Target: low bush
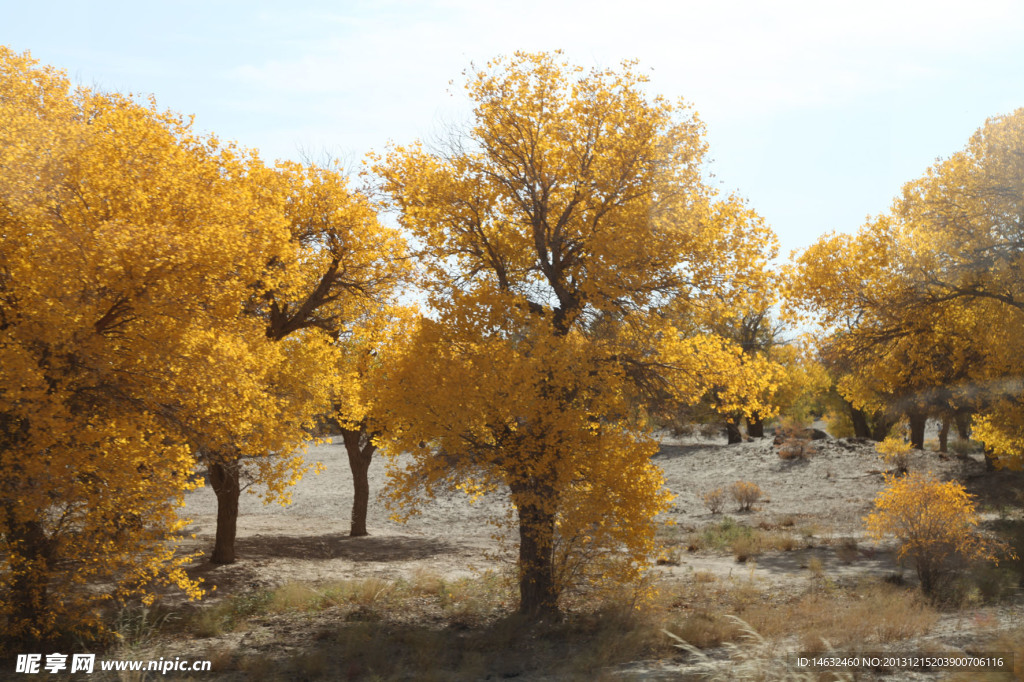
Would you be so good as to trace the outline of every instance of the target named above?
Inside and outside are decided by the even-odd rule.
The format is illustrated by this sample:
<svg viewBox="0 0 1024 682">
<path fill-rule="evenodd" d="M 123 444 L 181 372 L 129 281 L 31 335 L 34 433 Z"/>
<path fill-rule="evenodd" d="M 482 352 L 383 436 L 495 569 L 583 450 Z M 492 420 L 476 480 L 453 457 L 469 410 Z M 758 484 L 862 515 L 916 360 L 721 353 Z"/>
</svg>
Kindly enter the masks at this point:
<svg viewBox="0 0 1024 682">
<path fill-rule="evenodd" d="M 956 439 L 950 443 L 949 448 L 954 454 L 960 457 L 965 457 L 971 454 L 983 452 L 983 447 L 981 444 L 971 440 Z"/>
<path fill-rule="evenodd" d="M 737 481 L 730 488 L 733 497 L 738 504 L 740 511 L 749 511 L 754 503 L 762 497 L 762 490 L 755 483 L 743 481 Z"/>
<path fill-rule="evenodd" d="M 732 550 L 736 560 L 739 563 L 743 563 L 759 555 L 762 550 L 761 538 L 756 533 L 739 537 L 732 542 Z"/>
<path fill-rule="evenodd" d="M 716 514 L 720 513 L 724 504 L 726 494 L 723 488 L 720 487 L 707 492 L 703 496 L 703 504 L 710 510 L 712 514 Z"/>
<path fill-rule="evenodd" d="M 958 482 L 940 482 L 931 475 L 910 474 L 901 478 L 886 476 L 887 487 L 880 492 L 875 501 L 876 511 L 864 518 L 869 533 L 878 541 L 887 535 L 894 535 L 899 541 L 899 559 L 913 559 L 924 594 L 936 596 L 940 586 L 945 585 L 956 567 L 971 561 L 998 562 L 999 556 L 1013 556 L 1006 543 L 987 538 L 977 531 L 978 519 L 972 498 Z"/>
<path fill-rule="evenodd" d="M 903 474 L 908 472 L 909 468 L 909 459 L 912 448 L 910 444 L 898 437 L 889 436 L 875 446 L 876 450 L 880 455 L 886 464 L 894 468 L 897 474 Z"/>
<path fill-rule="evenodd" d="M 806 460 L 818 453 L 818 448 L 808 433 L 809 429 L 797 422 L 787 421 L 780 426 L 776 433 L 775 443 L 777 447 L 778 456 L 784 460 Z"/>
</svg>

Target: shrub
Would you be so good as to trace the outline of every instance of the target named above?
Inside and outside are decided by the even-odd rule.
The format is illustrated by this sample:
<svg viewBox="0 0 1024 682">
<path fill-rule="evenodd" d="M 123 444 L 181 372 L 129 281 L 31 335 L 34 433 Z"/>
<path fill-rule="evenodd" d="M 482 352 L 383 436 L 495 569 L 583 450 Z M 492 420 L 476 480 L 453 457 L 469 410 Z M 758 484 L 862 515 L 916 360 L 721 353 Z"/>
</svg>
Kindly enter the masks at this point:
<svg viewBox="0 0 1024 682">
<path fill-rule="evenodd" d="M 702 424 L 697 427 L 698 434 L 704 438 L 714 438 L 719 437 L 723 434 L 724 428 L 719 424 L 708 423 L 706 424 Z"/>
<path fill-rule="evenodd" d="M 781 459 L 786 460 L 800 459 L 805 460 L 818 453 L 817 447 L 811 440 L 804 438 L 793 438 L 785 440 L 779 447 L 778 454 Z"/>
<path fill-rule="evenodd" d="M 890 466 L 894 468 L 898 474 L 903 474 L 907 472 L 909 468 L 909 456 L 912 449 L 911 445 L 903 440 L 902 438 L 889 436 L 875 446 L 883 460 Z"/>
<path fill-rule="evenodd" d="M 731 487 L 731 492 L 733 497 L 739 505 L 739 511 L 749 511 L 754 503 L 761 497 L 762 493 L 761 489 L 755 483 L 743 481 L 737 481 Z"/>
<path fill-rule="evenodd" d="M 977 531 L 978 517 L 971 497 L 957 481 L 941 483 L 931 475 L 910 474 L 901 478 L 886 476 L 887 487 L 879 493 L 875 501 L 876 511 L 864 518 L 868 533 L 876 539 L 893 534 L 900 542 L 898 557 L 902 560 L 910 557 L 914 561 L 923 592 L 929 595 L 934 595 L 957 561 L 980 560 L 997 562 L 997 554 L 1012 555 L 1004 543 L 987 539 Z"/>
<path fill-rule="evenodd" d="M 778 447 L 778 454 L 781 459 L 786 460 L 801 459 L 805 460 L 818 453 L 817 447 L 809 436 L 809 430 L 802 424 L 793 420 L 785 420 L 778 430 L 775 442 Z"/>
<path fill-rule="evenodd" d="M 744 563 L 748 560 L 760 554 L 762 549 L 761 536 L 752 533 L 735 538 L 731 548 L 735 558 L 738 563 Z"/>
<path fill-rule="evenodd" d="M 659 553 L 655 563 L 659 565 L 679 566 L 682 562 L 680 550 L 676 547 L 670 548 L 663 548 Z"/>
<path fill-rule="evenodd" d="M 725 498 L 725 492 L 723 488 L 719 487 L 704 494 L 703 499 L 704 505 L 710 510 L 712 514 L 717 514 L 721 511 Z"/>
<path fill-rule="evenodd" d="M 749 511 L 754 503 L 761 497 L 761 490 L 756 484 L 744 481 L 737 481 L 732 485 L 730 490 L 733 497 L 739 506 L 739 511 Z"/>
</svg>

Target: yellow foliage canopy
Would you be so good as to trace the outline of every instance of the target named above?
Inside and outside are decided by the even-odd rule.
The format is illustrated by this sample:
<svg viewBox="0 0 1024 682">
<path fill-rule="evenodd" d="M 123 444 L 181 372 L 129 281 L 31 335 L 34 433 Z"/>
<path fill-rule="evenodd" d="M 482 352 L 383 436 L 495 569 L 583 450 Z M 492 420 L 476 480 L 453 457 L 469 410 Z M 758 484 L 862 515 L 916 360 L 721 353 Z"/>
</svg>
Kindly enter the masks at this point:
<svg viewBox="0 0 1024 682">
<path fill-rule="evenodd" d="M 924 475 L 916 473 L 897 478 L 890 476 L 886 478 L 887 487 L 875 499 L 876 511 L 864 518 L 868 533 L 879 541 L 887 535 L 894 535 L 900 542 L 899 559 L 913 558 L 925 592 L 930 593 L 939 585 L 939 581 L 950 569 L 952 559 L 997 561 L 999 554 L 1007 550 L 1001 543 L 986 539 L 977 531 L 978 519 L 971 497 L 959 483 L 954 481 L 940 482 L 931 473 Z"/>
<path fill-rule="evenodd" d="M 292 447 L 294 433 L 273 425 L 280 416 L 294 413 L 312 390 L 294 379 L 293 366 L 323 367 L 329 343 L 275 345 L 265 336 L 263 323 L 243 310 L 245 302 L 271 285 L 266 264 L 291 259 L 289 224 L 280 210 L 255 191 L 251 180 L 262 168 L 253 155 L 191 131 L 191 121 L 124 96 L 71 87 L 64 74 L 0 47 L 0 241 L 0 471 L 0 596 L 0 617 L 7 637 L 46 637 L 57 631 L 94 632 L 101 627 L 97 608 L 108 599 L 150 594 L 155 579 L 173 582 L 195 597 L 202 591 L 180 568 L 187 558 L 173 558 L 168 535 L 182 526 L 174 511 L 189 483 L 195 448 L 228 444 L 256 453 Z M 103 593 L 82 588 L 99 580 L 115 586 Z M 295 461 L 273 465 L 288 469 Z"/>
<path fill-rule="evenodd" d="M 713 320 L 743 306 L 764 282 L 765 263 L 774 252 L 774 237 L 757 215 L 736 198 L 717 199 L 699 175 L 705 147 L 702 125 L 686 106 L 646 95 L 631 62 L 618 69 L 585 71 L 552 54 L 517 53 L 469 74 L 467 90 L 476 107 L 471 128 L 444 153 L 431 153 L 418 145 L 394 148 L 373 163 L 403 227 L 421 244 L 422 283 L 433 311 L 392 373 L 385 402 L 392 423 L 387 432 L 390 452 L 413 451 L 413 463 L 399 476 L 395 494 L 411 502 L 423 482 L 429 486 L 453 477 L 474 492 L 498 485 L 510 489 L 519 524 L 521 610 L 532 613 L 553 610 L 562 589 L 581 579 L 579 556 L 603 557 L 597 572 L 621 581 L 635 578 L 648 561 L 653 539 L 652 517 L 669 502 L 660 473 L 650 460 L 656 446 L 635 409 L 639 398 L 657 394 L 692 403 L 715 387 L 726 409 L 755 409 L 769 377 L 737 347 L 708 332 Z M 614 556 L 621 559 L 614 570 L 602 564 Z"/>
<path fill-rule="evenodd" d="M 837 388 L 856 408 L 906 413 L 917 425 L 915 439 L 920 440 L 924 415 L 978 412 L 986 446 L 1002 465 L 1020 467 L 1021 366 L 1019 348 L 1024 339 L 1024 261 L 1022 226 L 1024 187 L 1024 109 L 1010 115 L 991 119 L 970 140 L 964 150 L 930 168 L 923 178 L 907 183 L 889 214 L 869 221 L 856 236 L 828 235 L 799 257 L 799 270 L 790 288 L 792 299 L 815 314 L 829 336 L 824 345 L 824 355 L 841 374 Z"/>
</svg>

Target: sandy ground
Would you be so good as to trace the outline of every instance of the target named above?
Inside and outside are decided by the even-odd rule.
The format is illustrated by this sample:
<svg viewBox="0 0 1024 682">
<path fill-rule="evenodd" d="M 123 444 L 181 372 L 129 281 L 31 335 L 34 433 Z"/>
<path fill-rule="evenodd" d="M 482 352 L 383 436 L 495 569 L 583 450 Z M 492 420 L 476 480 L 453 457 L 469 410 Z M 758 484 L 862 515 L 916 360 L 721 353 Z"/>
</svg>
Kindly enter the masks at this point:
<svg viewBox="0 0 1024 682">
<path fill-rule="evenodd" d="M 379 495 L 386 483 L 384 460 L 376 459 L 369 470 L 372 496 L 368 519 L 369 538 L 349 538 L 353 484 L 341 440 L 310 448 L 306 461 L 323 463 L 324 472 L 308 476 L 294 488 L 291 506 L 265 505 L 256 495 L 242 494 L 237 543 L 239 562 L 229 566 L 202 566 L 201 573 L 208 582 L 226 587 L 279 585 L 290 580 L 323 580 L 372 576 L 394 578 L 425 570 L 456 578 L 493 565 L 492 554 L 500 549 L 491 520 L 505 513 L 507 496 L 493 494 L 472 505 L 465 496 L 442 497 L 422 504 L 422 513 L 405 524 L 392 521 Z M 719 521 L 727 515 L 747 525 L 778 524 L 787 518 L 799 526 L 813 527 L 824 541 L 848 537 L 862 539 L 862 517 L 869 511 L 875 494 L 882 488 L 882 465 L 870 445 L 830 439 L 818 442 L 819 453 L 809 460 L 780 460 L 770 438 L 734 445 L 708 439 L 665 437 L 655 462 L 664 469 L 667 487 L 677 496 L 667 515 L 683 533 Z M 205 488 L 189 493 L 183 515 L 193 521 L 188 531 L 198 536 L 185 547 L 209 551 L 214 540 L 216 503 L 211 489 Z M 757 483 L 765 494 L 751 512 L 739 513 L 730 498 L 719 515 L 711 514 L 701 501 L 704 493 L 718 487 L 727 487 L 739 479 Z M 760 558 L 754 576 L 776 581 L 799 572 L 808 559 L 798 552 Z M 709 570 L 727 575 L 739 568 L 731 556 L 691 555 L 668 571 Z M 911 470 L 930 470 L 941 476 L 964 475 L 964 464 L 955 458 L 940 459 L 935 453 L 915 454 Z M 891 557 L 878 553 L 858 563 L 857 572 L 893 572 Z M 839 573 L 846 571 L 831 552 L 822 552 L 822 559 Z M 979 475 L 980 464 L 972 460 L 967 475 Z"/>
<path fill-rule="evenodd" d="M 668 488 L 677 496 L 662 522 L 671 518 L 680 534 L 720 522 L 725 515 L 748 525 L 793 524 L 794 528 L 810 528 L 818 540 L 813 548 L 765 553 L 754 562 L 739 565 L 730 553 L 681 552 L 679 565 L 655 568 L 668 579 L 706 570 L 721 579 L 753 581 L 763 589 L 803 588 L 808 580 L 807 562 L 817 556 L 831 580 L 891 575 L 899 570 L 890 545 L 877 545 L 864 538 L 862 518 L 883 486 L 882 464 L 870 443 L 830 439 L 818 442 L 818 453 L 809 460 L 781 460 L 770 438 L 729 446 L 722 440 L 664 437 L 655 461 L 664 469 Z M 309 449 L 307 460 L 325 465 L 322 474 L 308 476 L 295 487 L 291 506 L 264 505 L 257 496 L 243 494 L 238 526 L 238 562 L 227 567 L 200 563 L 193 570 L 224 595 L 251 588 L 272 587 L 291 581 L 322 581 L 375 576 L 392 580 L 425 571 L 454 579 L 496 566 L 494 556 L 499 547 L 489 520 L 505 512 L 508 497 L 496 494 L 472 504 L 461 494 L 424 503 L 421 515 L 404 524 L 392 522 L 378 494 L 386 484 L 384 461 L 376 459 L 369 470 L 372 495 L 368 521 L 369 538 L 348 537 L 353 485 L 341 439 Z M 931 471 L 941 477 L 957 477 L 976 491 L 990 491 L 993 474 L 986 474 L 979 456 L 964 460 L 927 452 L 913 454 L 911 471 Z M 193 520 L 189 532 L 197 534 L 185 547 L 210 551 L 215 529 L 215 497 L 209 488 L 190 492 L 182 515 Z M 730 498 L 719 516 L 711 514 L 701 501 L 703 493 L 739 480 L 756 482 L 766 495 L 751 512 L 739 512 Z M 979 634 L 976 626 L 966 634 L 963 615 L 949 614 L 934 628 L 929 640 L 955 646 Z M 1024 622 L 1020 599 L 1013 605 L 991 610 L 983 628 L 994 629 Z M 834 540 L 857 539 L 856 561 L 840 560 Z M 674 677 L 680 670 L 643 670 L 642 665 L 632 677 L 659 679 L 664 674 Z"/>
<path fill-rule="evenodd" d="M 200 566 L 204 580 L 214 585 L 263 587 L 276 586 L 292 580 L 319 581 L 373 576 L 392 579 L 425 570 L 452 577 L 471 575 L 491 562 L 487 555 L 499 547 L 493 536 L 497 529 L 487 521 L 503 507 L 503 496 L 491 496 L 473 505 L 462 495 L 433 500 L 422 505 L 422 513 L 403 524 L 391 520 L 379 493 L 386 486 L 385 461 L 377 456 L 370 469 L 371 498 L 367 521 L 369 537 L 349 538 L 353 492 L 351 472 L 340 437 L 332 443 L 310 447 L 305 461 L 325 466 L 320 475 L 308 474 L 292 491 L 292 505 L 265 504 L 257 495 L 242 493 L 236 548 L 239 561 L 231 566 Z M 196 534 L 196 541 L 186 543 L 184 548 L 211 551 L 216 527 L 216 498 L 209 487 L 190 492 L 181 515 L 193 521 L 186 532 Z"/>
</svg>

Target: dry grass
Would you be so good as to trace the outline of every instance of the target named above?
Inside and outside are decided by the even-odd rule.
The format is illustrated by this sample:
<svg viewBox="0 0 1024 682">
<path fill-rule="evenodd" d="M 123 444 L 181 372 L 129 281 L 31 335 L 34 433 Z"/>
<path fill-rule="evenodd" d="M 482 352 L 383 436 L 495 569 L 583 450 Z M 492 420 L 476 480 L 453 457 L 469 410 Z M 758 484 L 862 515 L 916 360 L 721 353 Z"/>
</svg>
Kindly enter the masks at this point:
<svg viewBox="0 0 1024 682">
<path fill-rule="evenodd" d="M 491 678 L 516 677 L 540 670 L 558 679 L 599 680 L 604 669 L 643 657 L 665 646 L 658 627 L 661 623 L 649 613 L 638 611 L 614 602 L 600 605 L 595 611 L 576 613 L 560 623 L 531 623 L 516 615 L 501 615 L 468 627 L 453 618 L 432 619 L 420 599 L 410 593 L 401 613 L 390 612 L 371 622 L 341 622 L 299 652 L 271 659 L 263 654 L 239 661 L 238 667 L 251 679 L 278 679 L 287 672 L 288 679 L 475 680 Z"/>
<path fill-rule="evenodd" d="M 726 682 L 749 680 L 764 682 L 783 681 L 787 682 L 827 680 L 844 681 L 855 679 L 852 674 L 840 671 L 823 673 L 797 669 L 791 659 L 781 655 L 775 643 L 766 639 L 747 623 L 738 617 L 730 615 L 729 620 L 740 634 L 739 641 L 725 643 L 724 648 L 728 657 L 711 657 L 685 639 L 668 630 L 664 633 L 674 641 L 674 646 L 686 652 L 694 662 L 689 666 L 687 679 L 692 678 Z"/>
<path fill-rule="evenodd" d="M 764 636 L 772 638 L 799 637 L 809 650 L 822 646 L 820 639 L 825 639 L 833 645 L 884 644 L 922 634 L 935 624 L 939 615 L 912 589 L 900 588 L 880 582 L 865 582 L 853 588 L 810 589 L 803 594 L 792 596 L 761 590 L 755 583 L 742 580 L 729 583 L 694 583 L 684 597 L 676 599 L 680 605 L 689 602 L 691 612 L 708 625 L 709 633 L 738 632 L 735 628 L 726 628 L 724 615 L 732 614 L 741 617 Z"/>
<path fill-rule="evenodd" d="M 786 552 L 795 550 L 798 545 L 796 538 L 789 534 L 780 535 L 778 542 L 778 549 Z"/>
<path fill-rule="evenodd" d="M 737 522 L 731 517 L 726 516 L 721 522 L 707 526 L 682 538 L 674 540 L 686 545 L 687 549 L 693 552 L 705 550 L 730 552 L 742 563 L 767 551 L 792 551 L 800 546 L 799 540 L 788 530 L 763 522 L 756 528 Z"/>
<path fill-rule="evenodd" d="M 788 670 L 786 654 L 794 645 L 801 651 L 820 652 L 833 648 L 846 652 L 884 649 L 887 645 L 924 634 L 938 621 L 938 615 L 915 591 L 891 586 L 881 582 L 868 582 L 846 589 L 816 585 L 799 595 L 784 595 L 769 589 L 763 590 L 752 580 L 702 581 L 695 575 L 687 587 L 668 588 L 663 596 L 665 631 L 686 642 L 681 648 L 690 652 L 697 661 L 696 667 L 686 671 L 695 675 L 708 674 L 711 679 L 820 679 L 814 676 L 801 677 L 792 670 L 779 678 L 779 671 Z M 702 659 L 702 649 L 725 647 L 731 658 L 723 662 L 720 656 Z M 707 671 L 701 667 L 701 661 L 708 664 Z M 674 645 L 684 644 L 673 638 Z"/>
<path fill-rule="evenodd" d="M 242 649 L 214 640 L 206 651 L 220 672 L 256 680 L 298 679 L 467 680 L 539 675 L 555 679 L 577 680 L 613 679 L 615 668 L 632 661 L 670 658 L 678 654 L 677 641 L 665 634 L 666 630 L 699 650 L 726 645 L 745 665 L 769 655 L 771 647 L 795 641 L 807 651 L 823 650 L 826 641 L 838 649 L 853 650 L 878 646 L 926 632 L 937 616 L 912 590 L 868 582 L 852 588 L 824 587 L 820 580 L 799 595 L 787 595 L 757 583 L 751 576 L 725 579 L 708 572 L 695 572 L 687 579 L 658 584 L 653 601 L 638 609 L 630 593 L 624 592 L 597 602 L 581 598 L 572 604 L 561 623 L 533 623 L 509 612 L 514 600 L 507 581 L 491 573 L 472 579 L 449 580 L 425 571 L 406 580 L 389 581 L 376 578 L 315 584 L 292 582 L 274 590 L 248 593 L 205 607 L 189 621 L 188 633 L 200 636 L 199 627 L 220 632 L 247 630 L 275 633 L 260 650 Z M 746 528 L 748 539 L 776 532 Z M 744 622 L 760 634 L 756 647 Z"/>
<path fill-rule="evenodd" d="M 738 537 L 734 540 L 731 547 L 737 563 L 743 563 L 761 554 L 764 546 L 757 535 L 752 534 Z"/>
<path fill-rule="evenodd" d="M 201 609 L 188 620 L 185 629 L 199 637 L 214 637 L 246 627 L 247 623 L 255 617 L 265 614 L 272 599 L 272 593 L 262 590 L 254 590 L 220 601 Z"/>
<path fill-rule="evenodd" d="M 271 591 L 251 591 L 201 608 L 189 618 L 184 629 L 199 637 L 216 637 L 229 632 L 247 629 L 266 615 L 336 611 L 346 620 L 361 621 L 385 620 L 404 611 L 411 601 L 419 601 L 438 617 L 469 626 L 492 617 L 512 602 L 506 582 L 493 573 L 486 573 L 480 577 L 446 580 L 435 574 L 422 573 L 409 580 L 390 581 L 380 578 L 333 581 L 318 584 L 291 582 Z"/>
<path fill-rule="evenodd" d="M 976 652 L 980 655 L 1011 655 L 1013 660 L 1013 672 L 981 672 L 975 671 L 954 675 L 949 678 L 951 682 L 982 682 L 1011 679 L 1016 680 L 1024 680 L 1024 627 L 1018 627 L 1014 629 L 1006 630 L 999 633 Z"/>
<path fill-rule="evenodd" d="M 742 614 L 745 620 L 764 636 L 797 636 L 801 643 L 801 651 L 820 652 L 831 646 L 847 651 L 856 651 L 862 647 L 899 641 L 925 633 L 938 621 L 938 614 L 914 591 L 880 583 L 867 583 L 853 590 L 813 590 L 779 607 L 752 609 Z"/>
<path fill-rule="evenodd" d="M 861 556 L 858 546 L 857 540 L 853 538 L 843 538 L 838 543 L 835 549 L 836 557 L 844 564 L 849 565 Z"/>
<path fill-rule="evenodd" d="M 720 646 L 724 643 L 734 641 L 739 638 L 740 631 L 735 622 L 723 615 L 712 610 L 699 610 L 667 623 L 666 632 L 670 632 L 686 642 L 700 649 L 706 649 Z"/>
<path fill-rule="evenodd" d="M 831 537 L 831 530 L 812 522 L 800 525 L 796 531 L 802 538 L 806 547 L 810 548 L 820 544 L 829 544 Z M 820 542 L 816 541 L 820 538 Z"/>
</svg>

